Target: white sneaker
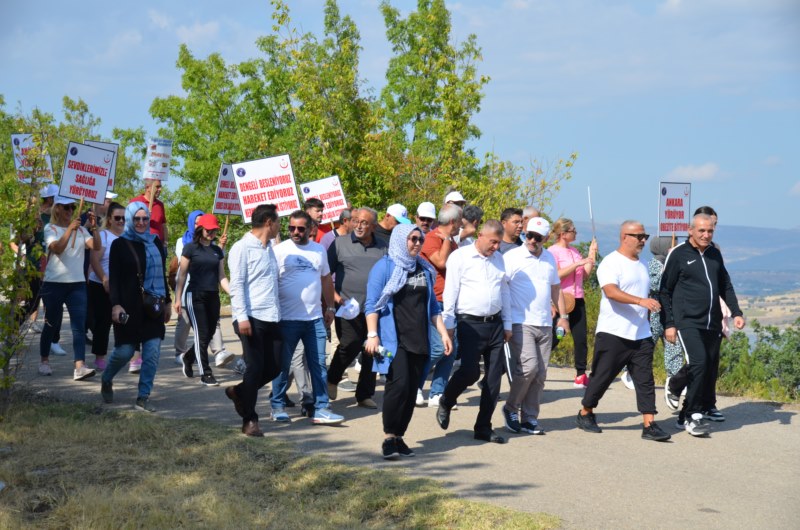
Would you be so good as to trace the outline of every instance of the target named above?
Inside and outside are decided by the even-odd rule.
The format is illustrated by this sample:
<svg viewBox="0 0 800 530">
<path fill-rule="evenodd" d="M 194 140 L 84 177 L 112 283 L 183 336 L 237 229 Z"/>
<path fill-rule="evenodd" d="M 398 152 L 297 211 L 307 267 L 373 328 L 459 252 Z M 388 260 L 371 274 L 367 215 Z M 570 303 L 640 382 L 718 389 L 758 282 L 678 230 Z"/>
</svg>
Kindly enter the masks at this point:
<svg viewBox="0 0 800 530">
<path fill-rule="evenodd" d="M 685 423 L 685 429 L 691 436 L 701 437 L 709 434 L 709 427 L 701 413 L 693 413 L 690 420 Z"/>
<path fill-rule="evenodd" d="M 76 381 L 84 380 L 95 375 L 95 370 L 91 369 L 84 365 L 80 367 L 75 369 L 74 370 L 74 375 L 73 379 Z"/>
<path fill-rule="evenodd" d="M 441 395 L 436 395 L 432 396 L 429 396 L 428 403 L 428 407 L 431 408 L 438 408 L 441 397 Z"/>
<path fill-rule="evenodd" d="M 354 370 L 355 372 L 360 374 L 361 370 L 361 365 L 360 361 L 357 360 L 354 366 Z"/>
<path fill-rule="evenodd" d="M 635 388 L 634 384 L 631 377 L 629 373 L 626 369 L 622 374 L 621 376 L 621 380 L 626 387 L 631 390 L 634 390 Z"/>
<path fill-rule="evenodd" d="M 225 349 L 224 349 L 216 354 L 215 359 L 215 367 L 224 367 L 235 359 L 235 355 Z"/>
<path fill-rule="evenodd" d="M 416 406 L 420 407 L 425 406 L 425 399 L 421 390 L 419 388 L 417 391 L 416 402 Z"/>
<path fill-rule="evenodd" d="M 52 343 L 51 345 L 50 352 L 52 355 L 61 356 L 66 356 L 67 352 L 57 343 Z"/>
<path fill-rule="evenodd" d="M 38 370 L 39 375 L 46 376 L 51 376 L 52 374 L 52 370 L 49 364 L 47 363 L 40 363 Z"/>
</svg>

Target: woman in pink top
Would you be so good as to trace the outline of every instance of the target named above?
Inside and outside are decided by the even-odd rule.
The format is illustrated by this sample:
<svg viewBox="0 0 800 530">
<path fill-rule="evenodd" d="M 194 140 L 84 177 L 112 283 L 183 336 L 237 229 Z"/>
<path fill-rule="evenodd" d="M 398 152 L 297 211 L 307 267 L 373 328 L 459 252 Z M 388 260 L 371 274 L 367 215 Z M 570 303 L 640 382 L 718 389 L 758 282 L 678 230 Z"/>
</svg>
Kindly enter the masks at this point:
<svg viewBox="0 0 800 530">
<path fill-rule="evenodd" d="M 574 381 L 574 388 L 584 388 L 588 386 L 589 379 L 586 373 L 588 348 L 587 342 L 586 314 L 583 284 L 590 274 L 595 264 L 597 252 L 596 239 L 591 241 L 588 258 L 583 258 L 577 249 L 569 245 L 575 241 L 577 233 L 574 224 L 570 219 L 560 218 L 553 224 L 552 233 L 555 240 L 554 244 L 548 249 L 555 258 L 558 268 L 558 273 L 569 312 L 569 322 L 574 344 L 573 352 L 576 371 L 576 377 Z M 574 304 L 571 303 L 570 298 L 574 298 Z"/>
</svg>

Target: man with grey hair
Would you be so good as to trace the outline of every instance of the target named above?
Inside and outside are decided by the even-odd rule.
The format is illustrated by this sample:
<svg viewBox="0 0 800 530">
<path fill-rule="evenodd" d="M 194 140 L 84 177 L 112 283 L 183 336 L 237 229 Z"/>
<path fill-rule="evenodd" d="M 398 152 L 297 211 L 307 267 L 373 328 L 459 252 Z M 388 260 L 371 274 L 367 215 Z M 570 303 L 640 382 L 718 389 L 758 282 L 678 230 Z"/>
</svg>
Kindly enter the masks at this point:
<svg viewBox="0 0 800 530">
<path fill-rule="evenodd" d="M 335 321 L 335 329 L 340 341 L 332 358 L 328 372 L 328 393 L 331 400 L 337 397 L 337 386 L 350 363 L 361 353 L 368 334 L 364 311 L 368 276 L 373 266 L 383 257 L 387 250 L 387 245 L 373 235 L 377 222 L 377 212 L 371 208 L 363 207 L 351 212 L 353 231 L 347 236 L 337 237 L 328 250 L 329 268 L 335 279 L 335 290 L 334 297 L 337 308 L 353 299 L 358 303 L 358 313 L 351 318 L 336 316 Z M 372 356 L 362 355 L 362 365 L 356 390 L 356 398 L 359 406 L 376 410 L 377 404 L 372 400 L 375 390 L 375 374 L 372 370 Z"/>
<path fill-rule="evenodd" d="M 654 347 L 648 317 L 648 311 L 659 311 L 661 307 L 657 300 L 649 298 L 649 276 L 646 266 L 638 259 L 648 237 L 641 222 L 629 220 L 621 224 L 619 248 L 603 259 L 597 270 L 598 283 L 603 291 L 596 331 L 592 375 L 582 401 L 583 406 L 576 418 L 577 426 L 586 432 L 601 433 L 602 429 L 598 426 L 593 412 L 603 395 L 622 368 L 626 367 L 634 383 L 638 409 L 643 417 L 642 439 L 657 441 L 667 441 L 671 436 L 659 428 L 653 418 L 657 412 L 655 402 L 655 387 L 652 367 Z"/>
<path fill-rule="evenodd" d="M 715 226 L 712 217 L 706 214 L 697 214 L 692 219 L 689 230 L 689 240 L 676 246 L 667 256 L 662 275 L 659 295 L 662 306 L 660 318 L 664 329 L 665 340 L 673 344 L 680 343 L 688 359 L 688 389 L 682 413 L 685 419 L 684 429 L 693 436 L 706 436 L 709 430 L 703 415 L 704 406 L 713 401 L 714 385 L 717 375 L 722 334 L 722 311 L 720 301 L 721 296 L 730 309 L 736 329 L 743 329 L 745 322 L 733 286 L 719 250 L 712 242 Z"/>
<path fill-rule="evenodd" d="M 451 411 L 457 399 L 466 388 L 478 381 L 480 374 L 480 357 L 484 360 L 485 372 L 481 394 L 479 411 L 474 427 L 474 439 L 495 443 L 505 443 L 505 439 L 492 429 L 491 418 L 497 404 L 503 371 L 503 344 L 511 339 L 511 321 L 509 289 L 503 259 L 497 251 L 501 243 L 503 231 L 502 225 L 497 220 L 490 220 L 484 224 L 474 245 L 462 247 L 452 252 L 446 262 L 447 273 L 443 295 L 443 319 L 451 338 L 457 333 L 460 343 L 461 367 L 453 374 L 439 402 L 437 420 L 442 429 L 448 429 Z"/>
<path fill-rule="evenodd" d="M 537 217 L 541 217 L 540 212 L 534 207 L 529 205 L 522 209 L 522 224 L 523 230 L 520 235 L 520 239 L 525 243 L 526 229 L 530 220 Z"/>
<path fill-rule="evenodd" d="M 460 228 L 462 211 L 460 207 L 452 203 L 447 203 L 441 209 L 438 216 L 438 226 L 427 235 L 419 255 L 432 264 L 437 273 L 434 286 L 434 292 L 441 311 L 443 305 L 443 293 L 447 271 L 446 266 L 450 254 L 458 248 L 453 238 L 457 235 Z M 420 406 L 424 405 L 423 386 L 431 369 L 434 369 L 428 403 L 428 407 L 438 407 L 440 397 L 443 392 L 451 373 L 455 355 L 446 355 L 440 335 L 433 325 L 430 332 L 431 342 L 431 348 L 429 360 L 423 369 L 417 394 L 416 405 Z M 455 338 L 453 344 L 455 352 Z"/>
</svg>

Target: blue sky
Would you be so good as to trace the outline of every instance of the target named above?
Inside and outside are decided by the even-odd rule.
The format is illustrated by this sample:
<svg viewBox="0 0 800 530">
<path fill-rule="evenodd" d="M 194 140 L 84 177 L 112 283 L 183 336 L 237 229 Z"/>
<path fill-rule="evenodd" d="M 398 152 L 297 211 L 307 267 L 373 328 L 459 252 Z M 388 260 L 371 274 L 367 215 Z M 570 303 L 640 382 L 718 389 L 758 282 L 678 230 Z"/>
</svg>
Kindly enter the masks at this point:
<svg viewBox="0 0 800 530">
<path fill-rule="evenodd" d="M 692 206 L 714 205 L 723 224 L 800 229 L 800 2 L 793 0 L 682 0 L 644 1 L 514 0 L 490 2 L 466 0 L 448 3 L 456 41 L 474 32 L 483 51 L 482 73 L 491 76 L 476 123 L 484 134 L 476 144 L 479 154 L 492 149 L 502 158 L 526 165 L 531 158 L 550 162 L 577 150 L 579 157 L 570 180 L 555 200 L 550 213 L 588 221 L 586 187 L 591 186 L 596 221 L 609 223 L 637 217 L 654 231 L 659 180 L 693 182 Z M 180 93 L 180 73 L 174 66 L 179 43 L 186 42 L 197 57 L 219 51 L 229 63 L 256 56 L 255 39 L 271 30 L 269 2 L 245 0 L 227 3 L 201 1 L 73 2 L 33 1 L 0 5 L 0 69 L 3 73 L 0 88 L 10 110 L 38 108 L 59 114 L 62 95 L 84 99 L 103 122 L 100 132 L 108 136 L 112 127 L 144 127 L 155 134 L 157 127 L 147 112 L 153 97 Z M 376 94 L 384 84 L 384 73 L 390 54 L 376 0 L 339 0 L 340 10 L 354 18 L 362 37 L 361 75 Z M 322 24 L 322 0 L 289 1 L 292 19 L 305 31 L 319 32 Z M 417 2 L 396 1 L 392 3 L 407 13 Z"/>
</svg>

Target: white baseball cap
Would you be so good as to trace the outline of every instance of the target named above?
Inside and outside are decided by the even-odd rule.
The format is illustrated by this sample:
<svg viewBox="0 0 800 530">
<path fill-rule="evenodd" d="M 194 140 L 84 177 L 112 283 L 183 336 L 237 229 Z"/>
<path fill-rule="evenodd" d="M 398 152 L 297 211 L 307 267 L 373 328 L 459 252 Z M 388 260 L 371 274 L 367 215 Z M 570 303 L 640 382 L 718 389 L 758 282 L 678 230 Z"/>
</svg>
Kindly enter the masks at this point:
<svg viewBox="0 0 800 530">
<path fill-rule="evenodd" d="M 434 204 L 430 202 L 423 202 L 418 205 L 417 211 L 417 216 L 429 218 L 436 219 L 436 210 Z"/>
<path fill-rule="evenodd" d="M 539 217 L 534 217 L 528 221 L 527 228 L 527 232 L 535 232 L 547 238 L 550 230 L 550 224 L 546 219 Z"/>
<path fill-rule="evenodd" d="M 453 191 L 449 193 L 448 193 L 445 198 L 445 203 L 454 202 L 466 202 L 466 201 L 462 195 L 457 191 Z"/>
<path fill-rule="evenodd" d="M 106 199 L 112 199 L 112 200 L 118 197 L 118 194 L 111 191 L 107 191 L 106 194 Z"/>
<path fill-rule="evenodd" d="M 71 198 L 65 197 L 59 195 L 55 197 L 54 204 L 67 205 L 74 204 L 75 200 Z"/>
<path fill-rule="evenodd" d="M 48 198 L 57 196 L 60 188 L 56 185 L 51 183 L 47 185 L 40 190 L 40 198 Z"/>
<path fill-rule="evenodd" d="M 401 224 L 412 224 L 408 217 L 407 208 L 401 204 L 397 203 L 393 204 L 387 208 L 387 213 L 392 216 Z"/>
</svg>

